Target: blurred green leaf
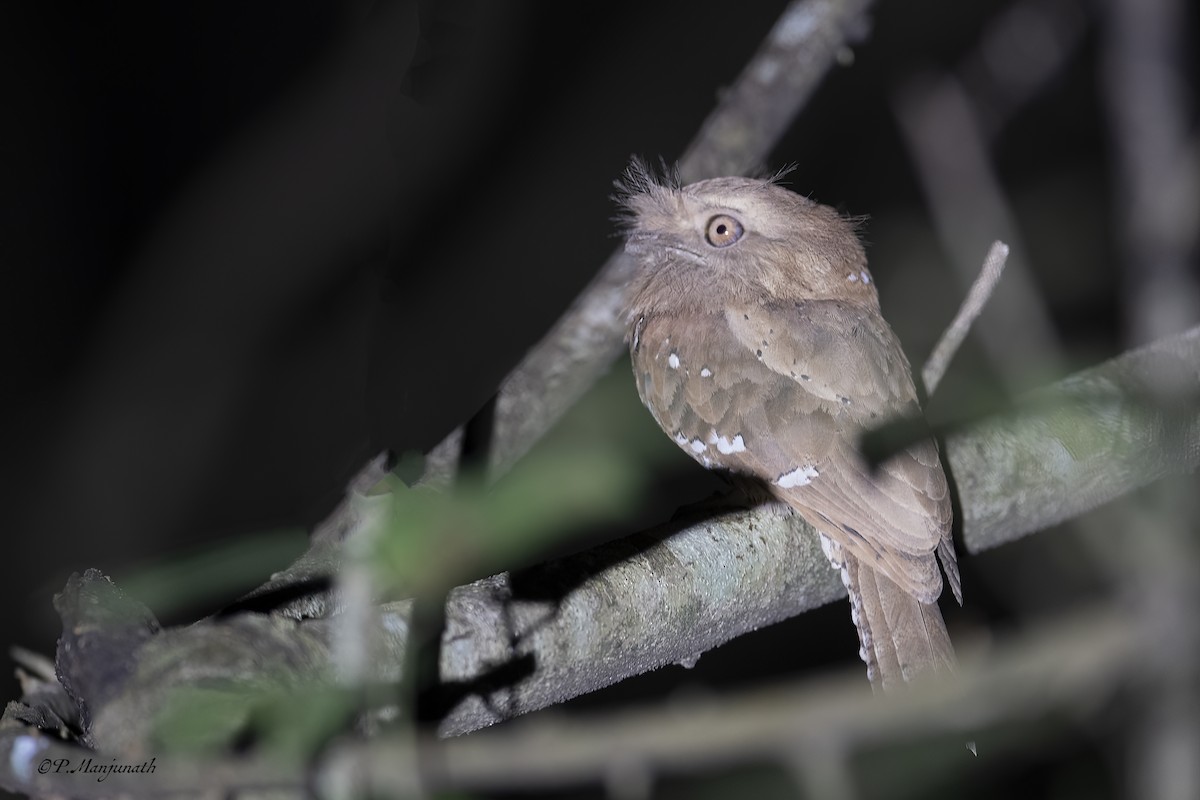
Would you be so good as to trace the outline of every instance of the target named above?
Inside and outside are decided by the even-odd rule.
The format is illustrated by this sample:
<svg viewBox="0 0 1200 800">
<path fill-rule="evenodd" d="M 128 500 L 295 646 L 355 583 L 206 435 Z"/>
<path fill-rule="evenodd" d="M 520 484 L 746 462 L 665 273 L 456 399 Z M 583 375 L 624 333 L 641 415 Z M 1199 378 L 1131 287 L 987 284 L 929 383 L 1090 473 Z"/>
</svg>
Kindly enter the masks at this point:
<svg viewBox="0 0 1200 800">
<path fill-rule="evenodd" d="M 154 722 L 153 740 L 166 753 L 213 753 L 223 750 L 246 728 L 257 691 L 249 687 L 184 687 L 176 690 L 162 708 Z"/>
<path fill-rule="evenodd" d="M 284 688 L 257 684 L 214 687 L 184 687 L 175 691 L 155 721 L 154 740 L 165 753 L 206 753 L 227 752 L 238 741 L 250 736 L 259 747 L 287 763 L 302 763 L 334 736 L 345 730 L 362 705 L 362 693 L 325 684 Z"/>
<path fill-rule="evenodd" d="M 331 738 L 347 728 L 362 705 L 362 694 L 343 689 L 321 685 L 298 691 L 275 692 L 265 697 L 257 706 L 252 717 L 252 725 L 258 741 L 266 751 L 287 762 L 304 762 Z"/>
<path fill-rule="evenodd" d="M 377 569 L 383 584 L 407 593 L 429 594 L 533 558 L 579 529 L 619 520 L 632 511 L 654 465 L 668 458 L 685 458 L 663 434 L 639 402 L 627 364 L 604 377 L 525 458 L 492 487 L 477 473 L 464 473 L 452 493 L 436 493 L 422 488 L 410 489 L 394 472 L 377 486 L 373 495 L 388 495 L 384 533 L 362 558 Z"/>
<path fill-rule="evenodd" d="M 398 479 L 386 481 L 390 502 L 384 516 L 384 532 L 366 558 L 388 585 L 419 594 L 435 592 L 484 573 L 499 570 L 515 561 L 534 555 L 572 529 L 618 518 L 630 508 L 645 477 L 645 471 L 636 460 L 610 447 L 597 447 L 578 454 L 543 454 L 528 459 L 491 489 L 479 475 L 464 476 L 453 494 L 405 487 Z"/>
<path fill-rule="evenodd" d="M 307 533 L 299 529 L 285 529 L 277 531 L 241 536 L 182 556 L 176 555 L 158 562 L 139 566 L 129 575 L 118 576 L 117 581 L 128 594 L 149 606 L 160 617 L 187 606 L 205 603 L 222 603 L 260 584 L 273 572 L 286 566 L 304 552 L 308 541 Z"/>
</svg>

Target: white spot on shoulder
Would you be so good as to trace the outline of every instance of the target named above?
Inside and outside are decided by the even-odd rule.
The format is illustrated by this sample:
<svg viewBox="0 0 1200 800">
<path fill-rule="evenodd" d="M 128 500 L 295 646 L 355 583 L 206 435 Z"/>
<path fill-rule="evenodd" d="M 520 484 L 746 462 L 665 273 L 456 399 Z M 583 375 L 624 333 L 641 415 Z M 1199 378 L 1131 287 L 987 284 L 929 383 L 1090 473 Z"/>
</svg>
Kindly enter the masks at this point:
<svg viewBox="0 0 1200 800">
<path fill-rule="evenodd" d="M 863 284 L 870 284 L 871 280 L 869 273 L 864 270 L 860 272 L 860 274 Z"/>
<path fill-rule="evenodd" d="M 706 450 L 707 446 L 701 439 L 697 438 L 690 441 L 690 447 L 695 453 L 700 453 Z"/>
<path fill-rule="evenodd" d="M 819 476 L 818 470 L 811 466 L 801 466 L 789 472 L 785 473 L 776 479 L 775 483 L 783 488 L 792 488 L 807 485 L 811 483 L 813 479 Z"/>
<path fill-rule="evenodd" d="M 680 359 L 676 353 L 672 352 L 669 357 L 668 362 L 671 369 L 677 369 L 680 364 Z"/>
<path fill-rule="evenodd" d="M 708 367 L 703 367 L 700 373 L 701 377 L 711 377 L 713 373 Z"/>
<path fill-rule="evenodd" d="M 710 434 L 708 439 L 709 443 L 716 445 L 720 453 L 725 454 L 744 452 L 746 449 L 743 437 L 740 433 L 735 435 L 732 439 L 718 435 L 714 429 Z"/>
<path fill-rule="evenodd" d="M 850 282 L 857 282 L 859 278 L 858 273 L 849 273 L 847 280 Z"/>
</svg>

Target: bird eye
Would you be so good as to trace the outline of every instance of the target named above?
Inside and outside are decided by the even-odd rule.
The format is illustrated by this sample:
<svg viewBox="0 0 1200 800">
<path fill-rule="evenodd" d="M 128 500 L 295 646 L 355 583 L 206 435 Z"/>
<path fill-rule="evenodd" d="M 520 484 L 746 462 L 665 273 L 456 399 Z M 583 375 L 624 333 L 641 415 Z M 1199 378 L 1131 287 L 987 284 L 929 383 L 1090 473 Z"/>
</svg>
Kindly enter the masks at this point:
<svg viewBox="0 0 1200 800">
<path fill-rule="evenodd" d="M 718 248 L 727 247 L 735 243 L 742 237 L 744 230 L 740 222 L 729 215 L 721 214 L 713 217 L 708 221 L 706 229 L 706 239 L 709 244 Z"/>
</svg>

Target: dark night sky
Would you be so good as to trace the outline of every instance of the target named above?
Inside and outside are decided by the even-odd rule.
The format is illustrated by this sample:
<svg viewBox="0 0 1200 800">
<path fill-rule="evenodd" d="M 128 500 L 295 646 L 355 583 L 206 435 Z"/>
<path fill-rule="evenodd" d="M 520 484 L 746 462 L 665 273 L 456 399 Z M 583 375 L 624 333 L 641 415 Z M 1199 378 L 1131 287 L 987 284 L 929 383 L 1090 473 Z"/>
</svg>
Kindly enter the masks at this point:
<svg viewBox="0 0 1200 800">
<path fill-rule="evenodd" d="M 70 572 L 94 565 L 108 571 L 182 546 L 279 526 L 311 524 L 330 510 L 351 473 L 380 448 L 425 449 L 477 409 L 614 249 L 610 184 L 633 153 L 677 159 L 716 98 L 753 51 L 785 3 L 505 3 L 485 14 L 469 3 L 332 3 L 263 0 L 252 3 L 31 3 L 0 6 L 0 81 L 5 108 L 0 140 L 1 364 L 5 405 L 0 421 L 0 499 L 8 548 L 3 642 L 50 650 L 58 630 L 49 599 Z M 854 65 L 836 70 L 770 160 L 771 167 L 796 161 L 791 186 L 850 213 L 871 215 L 866 235 L 886 310 L 917 359 L 955 309 L 962 289 L 945 280 L 915 290 L 887 266 L 893 253 L 927 252 L 931 270 L 946 270 L 889 103 L 900 82 L 923 70 L 955 67 L 1005 2 L 880 2 L 871 35 L 856 49 Z M 1098 90 L 1095 31 L 1086 26 L 1078 52 L 998 136 L 992 152 L 1061 336 L 1081 365 L 1118 351 L 1109 154 Z"/>
</svg>

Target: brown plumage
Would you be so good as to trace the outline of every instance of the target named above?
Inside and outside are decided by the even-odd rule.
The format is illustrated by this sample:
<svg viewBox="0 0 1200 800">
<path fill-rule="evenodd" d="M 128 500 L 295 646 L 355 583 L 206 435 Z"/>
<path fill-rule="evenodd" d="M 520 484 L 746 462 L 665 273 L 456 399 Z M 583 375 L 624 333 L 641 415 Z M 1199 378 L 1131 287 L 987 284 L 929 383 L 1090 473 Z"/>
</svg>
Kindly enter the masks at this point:
<svg viewBox="0 0 1200 800">
<path fill-rule="evenodd" d="M 657 180 L 636 162 L 626 175 L 620 200 L 627 213 L 627 251 L 640 260 L 628 297 L 628 337 L 639 396 L 668 436 L 704 466 L 755 478 L 821 532 L 824 552 L 843 575 L 871 681 L 886 686 L 924 672 L 954 668 L 953 650 L 936 602 L 943 588 L 938 556 L 959 602 L 961 594 L 951 535 L 951 507 L 946 480 L 932 440 L 915 445 L 871 470 L 857 449 L 862 430 L 917 409 L 916 394 L 904 352 L 880 311 L 878 297 L 852 224 L 833 211 L 768 181 L 725 177 L 684 186 Z"/>
</svg>

